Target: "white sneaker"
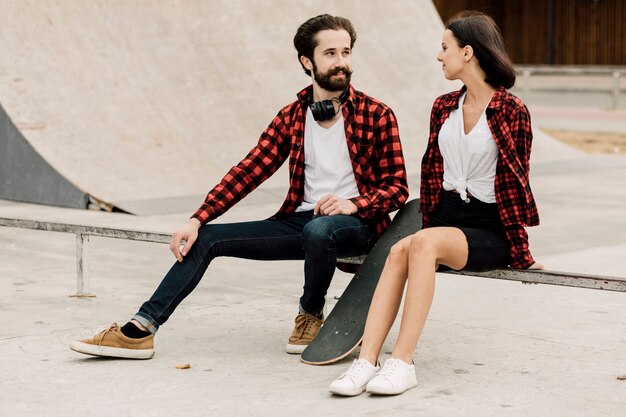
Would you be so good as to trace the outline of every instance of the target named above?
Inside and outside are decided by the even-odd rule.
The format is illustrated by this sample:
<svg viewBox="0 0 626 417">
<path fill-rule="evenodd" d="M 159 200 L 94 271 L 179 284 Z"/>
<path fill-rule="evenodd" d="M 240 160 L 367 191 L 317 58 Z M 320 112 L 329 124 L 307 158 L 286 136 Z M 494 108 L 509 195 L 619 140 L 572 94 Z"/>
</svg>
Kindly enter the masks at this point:
<svg viewBox="0 0 626 417">
<path fill-rule="evenodd" d="M 361 359 L 354 360 L 350 368 L 337 379 L 330 384 L 329 389 L 331 393 L 344 396 L 355 396 L 364 392 L 367 384 L 377 373 L 380 369 L 380 366 L 372 366 L 367 360 Z"/>
<path fill-rule="evenodd" d="M 395 395 L 400 394 L 411 388 L 416 386 L 417 382 L 414 365 L 395 358 L 388 358 L 381 370 L 370 380 L 366 387 L 366 391 L 371 394 L 390 395 Z"/>
</svg>

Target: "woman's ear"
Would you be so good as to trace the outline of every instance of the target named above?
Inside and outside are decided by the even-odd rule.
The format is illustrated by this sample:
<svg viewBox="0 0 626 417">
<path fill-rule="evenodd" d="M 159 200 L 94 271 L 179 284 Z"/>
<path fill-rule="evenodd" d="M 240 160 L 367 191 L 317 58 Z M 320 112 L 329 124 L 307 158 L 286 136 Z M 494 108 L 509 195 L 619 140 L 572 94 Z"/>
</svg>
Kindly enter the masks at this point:
<svg viewBox="0 0 626 417">
<path fill-rule="evenodd" d="M 465 61 L 465 62 L 469 62 L 474 55 L 474 54 L 472 46 L 468 45 L 467 44 L 464 48 L 463 57 Z"/>
</svg>

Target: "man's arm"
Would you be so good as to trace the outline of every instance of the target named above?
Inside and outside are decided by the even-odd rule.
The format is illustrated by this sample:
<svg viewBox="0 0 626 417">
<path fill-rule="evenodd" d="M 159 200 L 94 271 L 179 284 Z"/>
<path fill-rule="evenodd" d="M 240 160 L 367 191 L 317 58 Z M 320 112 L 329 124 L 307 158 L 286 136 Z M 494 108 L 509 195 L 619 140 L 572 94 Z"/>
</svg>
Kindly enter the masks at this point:
<svg viewBox="0 0 626 417">
<path fill-rule="evenodd" d="M 376 161 L 372 167 L 376 177 L 376 183 L 372 189 L 363 195 L 350 199 L 357 208 L 357 213 L 360 217 L 369 218 L 382 216 L 400 208 L 406 202 L 409 193 L 405 166 L 396 118 L 391 109 L 386 109 L 377 122 L 375 129 L 376 136 L 374 141 Z"/>
<path fill-rule="evenodd" d="M 191 218 L 183 226 L 173 233 L 170 242 L 170 250 L 178 261 L 182 262 L 184 257 L 197 239 L 199 229 L 202 224 L 195 218 Z M 181 242 L 185 242 L 182 251 L 180 248 Z"/>
<path fill-rule="evenodd" d="M 289 152 L 289 144 L 286 140 L 287 130 L 283 120 L 282 110 L 264 131 L 255 147 L 251 149 L 247 156 L 229 171 L 223 178 L 207 195 L 204 202 L 192 216 L 202 224 L 206 223 L 220 216 L 260 185 L 280 167 L 287 157 Z"/>
<path fill-rule="evenodd" d="M 256 146 L 236 166 L 232 167 L 222 179 L 207 195 L 204 202 L 187 223 L 173 233 L 170 245 L 170 249 L 177 260 L 181 261 L 195 241 L 200 226 L 220 216 L 260 185 L 275 172 L 283 164 L 289 153 L 289 144 L 287 138 L 287 129 L 283 120 L 283 113 L 282 109 L 262 134 Z M 182 241 L 186 242 L 182 252 L 178 250 Z"/>
</svg>

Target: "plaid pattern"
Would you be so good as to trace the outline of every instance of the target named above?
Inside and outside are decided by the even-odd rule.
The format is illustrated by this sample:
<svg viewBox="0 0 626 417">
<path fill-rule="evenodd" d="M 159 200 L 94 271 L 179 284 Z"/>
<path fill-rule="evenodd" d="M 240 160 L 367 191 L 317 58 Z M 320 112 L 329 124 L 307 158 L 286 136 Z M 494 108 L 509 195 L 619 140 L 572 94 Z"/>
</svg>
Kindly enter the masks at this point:
<svg viewBox="0 0 626 417">
<path fill-rule="evenodd" d="M 395 116 L 389 107 L 350 86 L 349 96 L 342 107 L 348 148 L 360 196 L 351 199 L 358 208 L 357 217 L 374 220 L 378 237 L 390 223 L 389 213 L 401 207 L 408 197 L 408 186 L 398 128 Z M 284 202 L 273 218 L 281 217 L 293 213 L 302 202 L 304 194 L 304 128 L 306 112 L 312 92 L 312 85 L 298 93 L 298 100 L 283 108 L 261 135 L 257 144 L 240 163 L 233 167 L 208 194 L 204 202 L 192 216 L 204 224 L 218 217 L 256 188 L 274 173 L 288 158 L 290 183 L 288 193 Z"/>
<path fill-rule="evenodd" d="M 532 134 L 529 111 L 520 99 L 500 87 L 495 93 L 486 110 L 489 127 L 499 150 L 499 157 L 497 162 L 495 184 L 496 203 L 511 246 L 512 268 L 526 268 L 532 265 L 534 261 L 529 251 L 528 236 L 524 226 L 534 226 L 539 224 L 539 216 L 529 183 L 529 158 L 531 150 Z M 439 131 L 452 110 L 458 107 L 460 97 L 465 90 L 464 86 L 461 90 L 441 96 L 435 100 L 431 113 L 429 143 L 422 161 L 421 182 L 421 210 L 424 214 L 424 227 L 428 227 L 428 216 L 439 204 L 442 190 L 444 166 L 438 143 Z"/>
</svg>

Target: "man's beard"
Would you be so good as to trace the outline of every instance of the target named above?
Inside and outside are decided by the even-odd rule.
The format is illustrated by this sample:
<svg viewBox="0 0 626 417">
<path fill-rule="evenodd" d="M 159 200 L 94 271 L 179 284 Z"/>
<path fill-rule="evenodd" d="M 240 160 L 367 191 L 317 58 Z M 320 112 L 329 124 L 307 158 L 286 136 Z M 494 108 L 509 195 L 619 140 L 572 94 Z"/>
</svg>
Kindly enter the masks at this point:
<svg viewBox="0 0 626 417">
<path fill-rule="evenodd" d="M 352 71 L 347 67 L 338 67 L 334 68 L 323 74 L 319 73 L 317 67 L 313 61 L 313 66 L 314 76 L 316 83 L 322 88 L 327 91 L 343 91 L 349 86 L 351 78 Z M 333 76 L 338 74 L 341 72 L 345 73 L 343 78 L 333 79 Z"/>
</svg>

